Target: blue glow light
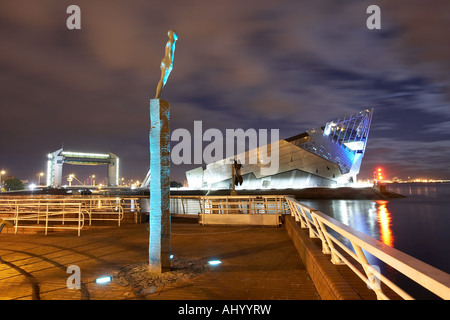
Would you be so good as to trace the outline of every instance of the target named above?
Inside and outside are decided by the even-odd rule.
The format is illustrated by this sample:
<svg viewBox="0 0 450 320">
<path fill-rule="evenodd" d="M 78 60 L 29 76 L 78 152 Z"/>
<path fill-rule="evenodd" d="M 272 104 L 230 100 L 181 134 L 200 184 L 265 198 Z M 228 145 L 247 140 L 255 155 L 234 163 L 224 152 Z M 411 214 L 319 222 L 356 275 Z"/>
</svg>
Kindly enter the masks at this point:
<svg viewBox="0 0 450 320">
<path fill-rule="evenodd" d="M 174 255 L 170 255 L 169 258 L 172 259 L 174 258 Z"/>
<path fill-rule="evenodd" d="M 95 281 L 96 283 L 101 284 L 107 283 L 111 281 L 113 279 L 109 276 L 105 276 L 103 277 L 97 278 Z"/>
<path fill-rule="evenodd" d="M 220 260 L 211 260 L 207 262 L 209 263 L 209 264 L 213 266 L 218 265 L 222 263 Z"/>
</svg>

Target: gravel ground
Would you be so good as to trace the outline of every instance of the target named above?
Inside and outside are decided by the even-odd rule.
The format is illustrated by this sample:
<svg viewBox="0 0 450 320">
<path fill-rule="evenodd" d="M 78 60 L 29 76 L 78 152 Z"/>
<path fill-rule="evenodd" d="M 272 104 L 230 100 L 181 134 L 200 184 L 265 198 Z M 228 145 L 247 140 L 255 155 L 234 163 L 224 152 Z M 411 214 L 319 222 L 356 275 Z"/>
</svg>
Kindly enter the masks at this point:
<svg viewBox="0 0 450 320">
<path fill-rule="evenodd" d="M 113 280 L 116 284 L 134 289 L 139 293 L 140 292 L 150 293 L 161 286 L 178 281 L 189 279 L 195 277 L 208 270 L 209 268 L 207 261 L 194 260 L 178 259 L 171 259 L 171 270 L 160 274 L 158 273 L 153 273 L 149 271 L 148 261 L 143 261 L 125 266 L 115 274 L 113 274 Z"/>
</svg>

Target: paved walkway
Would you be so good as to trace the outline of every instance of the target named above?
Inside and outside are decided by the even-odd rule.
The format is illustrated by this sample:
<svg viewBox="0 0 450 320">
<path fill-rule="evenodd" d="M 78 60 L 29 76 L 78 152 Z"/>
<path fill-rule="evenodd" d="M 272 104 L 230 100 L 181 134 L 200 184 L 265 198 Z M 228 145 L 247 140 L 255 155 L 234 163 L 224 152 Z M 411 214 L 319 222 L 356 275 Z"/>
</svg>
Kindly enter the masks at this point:
<svg viewBox="0 0 450 320">
<path fill-rule="evenodd" d="M 106 227 L 83 229 L 79 238 L 75 232 L 52 232 L 46 236 L 41 232 L 34 234 L 0 234 L 0 300 L 134 300 L 138 299 L 157 300 L 279 300 L 319 300 L 320 298 L 297 252 L 284 227 L 217 227 L 186 223 L 172 223 L 172 253 L 179 259 L 207 261 L 211 259 L 219 259 L 223 263 L 214 267 L 207 267 L 205 271 L 192 278 L 180 280 L 144 290 L 120 285 L 113 281 L 106 284 L 96 284 L 95 279 L 101 276 L 115 274 L 124 267 L 148 260 L 148 224 L 126 224 L 119 227 Z M 66 270 L 71 264 L 80 267 L 82 284 L 80 289 L 67 289 L 67 280 L 70 275 Z"/>
</svg>

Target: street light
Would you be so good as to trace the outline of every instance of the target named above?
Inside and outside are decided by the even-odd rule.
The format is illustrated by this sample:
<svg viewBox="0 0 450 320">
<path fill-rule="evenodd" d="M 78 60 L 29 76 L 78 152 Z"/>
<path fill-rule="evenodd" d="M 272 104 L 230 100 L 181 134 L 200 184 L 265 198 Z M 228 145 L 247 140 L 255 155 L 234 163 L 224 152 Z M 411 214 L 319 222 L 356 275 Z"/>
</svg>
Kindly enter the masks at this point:
<svg viewBox="0 0 450 320">
<path fill-rule="evenodd" d="M 41 171 L 38 175 L 38 187 L 40 184 L 40 178 L 45 174 L 42 172 Z"/>
<path fill-rule="evenodd" d="M 2 177 L 6 172 L 5 170 L 1 170 L 0 175 L 0 193 L 3 185 Z"/>
<path fill-rule="evenodd" d="M 67 179 L 68 183 L 69 181 L 69 186 L 71 186 L 71 183 L 73 180 L 74 175 L 72 174 L 71 173 Z"/>
</svg>

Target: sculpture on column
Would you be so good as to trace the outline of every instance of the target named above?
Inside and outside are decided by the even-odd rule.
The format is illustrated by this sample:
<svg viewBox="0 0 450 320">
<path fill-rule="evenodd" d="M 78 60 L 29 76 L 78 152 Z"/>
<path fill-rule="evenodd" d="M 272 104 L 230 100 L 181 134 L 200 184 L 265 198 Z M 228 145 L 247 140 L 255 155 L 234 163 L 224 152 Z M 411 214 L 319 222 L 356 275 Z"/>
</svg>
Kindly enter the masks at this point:
<svg viewBox="0 0 450 320">
<path fill-rule="evenodd" d="M 166 44 L 165 51 L 165 55 L 161 62 L 160 69 L 161 67 L 161 77 L 156 90 L 156 94 L 154 99 L 159 99 L 162 90 L 165 85 L 170 74 L 173 68 L 173 64 L 175 48 L 175 44 L 178 39 L 178 36 L 174 30 L 169 30 L 168 32 L 169 40 Z"/>
<path fill-rule="evenodd" d="M 178 38 L 177 34 L 173 30 L 169 30 L 168 34 L 169 38 L 165 48 L 165 55 L 161 63 L 161 78 L 158 84 L 155 98 L 150 100 L 150 132 L 149 136 L 150 166 L 149 171 L 150 187 L 149 220 L 149 272 L 160 273 L 170 270 L 171 234 L 170 201 L 170 111 L 169 102 L 159 98 L 162 89 L 166 83 L 169 75 L 173 67 L 173 60 L 175 47 L 175 43 Z"/>
</svg>

